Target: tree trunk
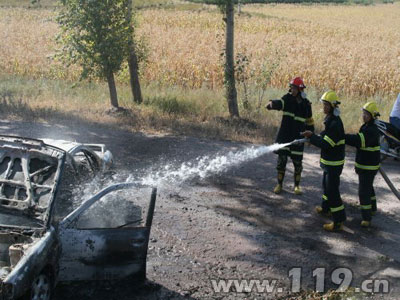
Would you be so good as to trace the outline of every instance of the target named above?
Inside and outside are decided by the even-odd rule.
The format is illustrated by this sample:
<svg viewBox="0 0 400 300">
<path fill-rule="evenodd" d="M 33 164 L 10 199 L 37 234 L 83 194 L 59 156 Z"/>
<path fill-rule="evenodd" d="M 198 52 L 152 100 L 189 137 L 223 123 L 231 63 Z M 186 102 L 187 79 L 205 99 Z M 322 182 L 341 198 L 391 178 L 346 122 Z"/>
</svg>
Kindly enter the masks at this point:
<svg viewBox="0 0 400 300">
<path fill-rule="evenodd" d="M 119 107 L 118 102 L 117 92 L 115 83 L 114 76 L 113 72 L 109 71 L 107 75 L 107 79 L 110 95 L 110 99 L 112 107 L 117 108 Z"/>
<path fill-rule="evenodd" d="M 135 102 L 139 103 L 139 105 L 143 101 L 140 83 L 139 76 L 139 67 L 133 37 L 131 34 L 129 41 L 129 54 L 128 61 L 130 77 L 130 82 L 132 94 Z M 132 20 L 132 1 L 129 1 L 129 4 L 127 17 L 133 33 L 134 31 Z"/>
<path fill-rule="evenodd" d="M 239 113 L 237 99 L 237 93 L 235 83 L 235 78 L 234 55 L 234 5 L 233 0 L 228 0 L 226 6 L 226 20 L 225 18 L 226 26 L 226 52 L 225 75 L 226 95 L 228 103 L 229 112 L 231 117 L 239 117 Z"/>
<path fill-rule="evenodd" d="M 135 51 L 134 46 L 132 46 L 130 52 L 129 61 L 128 61 L 130 76 L 130 80 L 131 90 L 133 95 L 134 101 L 140 104 L 143 101 L 141 89 L 139 77 L 139 70 L 137 57 Z"/>
</svg>

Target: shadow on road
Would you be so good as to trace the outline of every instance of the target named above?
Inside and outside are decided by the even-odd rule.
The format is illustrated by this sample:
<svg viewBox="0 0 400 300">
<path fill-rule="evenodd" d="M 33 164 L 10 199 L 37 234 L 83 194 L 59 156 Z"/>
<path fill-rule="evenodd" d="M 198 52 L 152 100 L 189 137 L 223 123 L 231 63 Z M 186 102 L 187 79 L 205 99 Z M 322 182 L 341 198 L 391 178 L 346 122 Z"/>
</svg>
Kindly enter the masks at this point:
<svg viewBox="0 0 400 300">
<path fill-rule="evenodd" d="M 133 284 L 124 283 L 122 284 L 98 282 L 100 283 L 80 284 L 63 284 L 58 287 L 54 296 L 54 300 L 69 300 L 73 299 L 78 300 L 96 299 L 101 300 L 101 299 L 114 300 L 147 300 L 170 299 L 174 299 L 178 300 L 183 299 L 194 299 L 189 296 L 184 296 L 176 292 L 172 291 L 161 285 L 155 282 L 147 281 L 143 284 L 131 283 Z"/>
<path fill-rule="evenodd" d="M 342 177 L 341 183 L 342 197 L 344 201 L 348 218 L 345 233 L 327 233 L 322 230 L 322 225 L 330 220 L 314 213 L 314 207 L 321 203 L 321 191 L 322 171 L 318 165 L 309 164 L 309 159 L 305 158 L 305 170 L 302 182 L 305 192 L 302 196 L 293 195 L 293 174 L 289 171 L 285 180 L 285 189 L 281 195 L 276 195 L 271 192 L 275 183 L 275 155 L 271 158 L 263 157 L 249 163 L 237 170 L 230 172 L 219 179 L 218 183 L 212 180 L 207 182 L 224 192 L 227 198 L 237 200 L 214 205 L 214 209 L 226 216 L 233 217 L 239 222 L 251 224 L 257 233 L 236 232 L 246 238 L 248 242 L 257 246 L 254 252 L 243 253 L 230 259 L 240 262 L 246 262 L 260 267 L 267 263 L 272 263 L 280 272 L 283 277 L 287 276 L 289 269 L 300 265 L 308 275 L 308 279 L 312 279 L 312 272 L 315 268 L 326 267 L 329 276 L 332 270 L 339 267 L 346 267 L 352 270 L 356 287 L 362 280 L 378 277 L 390 270 L 400 270 L 400 254 L 398 250 L 400 239 L 400 223 L 398 202 L 385 183 L 375 187 L 378 200 L 378 211 L 380 205 L 394 205 L 395 210 L 390 213 L 379 211 L 373 220 L 373 228 L 366 230 L 360 227 L 361 216 L 358 204 L 358 178 L 353 169 L 354 155 L 350 153 L 347 160 L 351 167 Z M 398 162 L 385 162 L 385 170 L 395 179 L 399 166 Z M 392 286 L 398 286 L 400 279 L 397 271 L 393 277 L 390 273 L 384 276 L 392 282 Z M 327 279 L 327 286 L 333 288 L 337 287 Z M 314 156 L 319 157 L 316 150 L 308 149 Z M 288 162 L 288 170 L 293 168 Z M 313 288 L 311 280 L 308 288 Z"/>
</svg>

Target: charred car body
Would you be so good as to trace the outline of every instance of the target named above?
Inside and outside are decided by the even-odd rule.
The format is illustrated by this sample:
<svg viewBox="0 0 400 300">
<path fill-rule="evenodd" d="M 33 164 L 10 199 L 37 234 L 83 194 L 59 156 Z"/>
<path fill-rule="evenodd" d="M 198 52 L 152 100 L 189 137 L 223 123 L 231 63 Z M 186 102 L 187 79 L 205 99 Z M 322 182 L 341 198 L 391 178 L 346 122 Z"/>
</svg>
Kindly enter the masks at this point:
<svg viewBox="0 0 400 300">
<path fill-rule="evenodd" d="M 147 250 L 156 197 L 156 188 L 151 189 L 151 197 L 148 207 L 146 220 L 142 220 L 140 207 L 134 204 L 130 207 L 136 209 L 135 218 L 104 226 L 91 220 L 90 210 L 103 200 L 115 193 L 130 189 L 139 189 L 146 188 L 133 183 L 126 183 L 111 185 L 74 208 L 67 209 L 69 194 L 63 192 L 70 190 L 72 184 L 70 180 L 63 186 L 63 177 L 70 177 L 65 172 L 71 172 L 79 177 L 83 177 L 107 170 L 112 162 L 112 154 L 102 145 L 81 144 L 55 140 L 38 140 L 0 135 L 0 299 L 16 299 L 25 296 L 29 299 L 51 299 L 53 289 L 58 281 L 106 280 L 126 278 L 145 279 Z M 97 221 L 102 216 L 95 216 Z M 137 225 L 142 222 L 142 227 Z"/>
</svg>

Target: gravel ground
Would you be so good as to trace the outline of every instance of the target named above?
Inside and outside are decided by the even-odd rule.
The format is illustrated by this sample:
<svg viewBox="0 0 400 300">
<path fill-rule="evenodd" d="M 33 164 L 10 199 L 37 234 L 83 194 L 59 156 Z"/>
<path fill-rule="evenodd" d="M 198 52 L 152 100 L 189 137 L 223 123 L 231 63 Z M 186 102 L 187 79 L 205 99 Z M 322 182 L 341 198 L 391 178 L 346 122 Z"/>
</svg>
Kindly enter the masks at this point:
<svg viewBox="0 0 400 300">
<path fill-rule="evenodd" d="M 57 289 L 55 299 L 250 299 L 274 299 L 287 297 L 292 282 L 288 272 L 295 267 L 302 268 L 301 287 L 306 290 L 315 290 L 315 279 L 312 272 L 317 268 L 325 268 L 325 289 L 338 287 L 332 282 L 331 271 L 340 267 L 352 270 L 352 288 L 359 288 L 364 280 L 377 278 L 390 281 L 390 294 L 368 295 L 369 299 L 400 299 L 400 254 L 399 247 L 400 201 L 392 194 L 381 176 L 377 176 L 375 186 L 378 199 L 378 213 L 373 220 L 373 227 L 369 230 L 361 229 L 357 195 L 358 181 L 354 171 L 354 152 L 349 151 L 346 164 L 341 179 L 341 190 L 347 211 L 348 218 L 344 233 L 325 233 L 321 226 L 328 220 L 316 215 L 313 211 L 314 206 L 320 204 L 322 172 L 318 162 L 319 157 L 317 148 L 307 147 L 305 156 L 302 186 L 304 191 L 302 196 L 294 196 L 292 167 L 289 162 L 284 191 L 280 196 L 272 193 L 276 175 L 275 167 L 276 155 L 269 154 L 204 180 L 196 179 L 173 186 L 160 186 L 149 247 L 147 271 L 148 282 L 140 287 L 129 284 L 60 285 Z M 124 176 L 141 174 L 151 169 L 155 170 L 166 163 L 178 164 L 205 155 L 213 155 L 243 148 L 248 145 L 239 143 L 163 135 L 153 136 L 142 133 L 133 133 L 116 128 L 81 122 L 69 125 L 10 121 L 0 121 L 0 132 L 4 134 L 66 139 L 81 142 L 105 143 L 114 154 L 116 169 Z M 276 279 L 282 291 L 258 294 L 254 290 L 237 294 L 234 289 L 227 293 L 214 293 L 211 279 L 250 279 L 267 280 Z M 396 186 L 400 186 L 400 162 L 389 160 L 382 165 Z M 359 299 L 366 299 L 366 295 L 358 295 Z"/>
</svg>

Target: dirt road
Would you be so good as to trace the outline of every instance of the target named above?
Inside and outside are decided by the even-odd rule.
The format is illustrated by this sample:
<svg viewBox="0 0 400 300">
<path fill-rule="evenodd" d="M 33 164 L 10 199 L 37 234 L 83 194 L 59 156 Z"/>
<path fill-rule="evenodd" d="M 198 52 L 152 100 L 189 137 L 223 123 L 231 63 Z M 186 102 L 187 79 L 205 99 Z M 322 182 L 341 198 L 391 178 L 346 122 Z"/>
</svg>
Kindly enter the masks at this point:
<svg viewBox="0 0 400 300">
<path fill-rule="evenodd" d="M 148 283 L 143 287 L 105 285 L 81 286 L 60 286 L 55 299 L 251 299 L 256 298 L 275 299 L 286 296 L 292 282 L 287 272 L 295 267 L 302 267 L 301 287 L 305 289 L 314 289 L 315 279 L 312 272 L 317 268 L 326 268 L 325 288 L 335 288 L 330 275 L 333 270 L 340 267 L 349 268 L 352 272 L 352 284 L 354 288 L 360 287 L 363 280 L 374 278 L 384 279 L 390 281 L 390 294 L 376 295 L 370 299 L 400 299 L 400 203 L 389 190 L 379 174 L 375 182 L 379 212 L 373 221 L 373 229 L 361 230 L 357 193 L 357 178 L 353 170 L 354 152 L 349 152 L 342 178 L 341 192 L 347 208 L 348 219 L 344 233 L 325 233 L 321 228 L 326 220 L 313 213 L 313 207 L 321 202 L 321 171 L 318 165 L 318 152 L 315 148 L 307 147 L 304 162 L 303 196 L 293 195 L 293 173 L 288 172 L 283 193 L 277 196 L 271 192 L 275 183 L 275 154 L 267 155 L 232 169 L 226 173 L 203 180 L 194 180 L 175 186 L 160 186 L 148 258 Z M 198 157 L 242 148 L 247 145 L 237 143 L 205 140 L 187 137 L 161 136 L 151 136 L 140 133 L 132 133 L 120 129 L 82 122 L 70 125 L 0 121 L 0 132 L 4 134 L 66 139 L 87 142 L 105 143 L 113 152 L 117 169 L 124 174 L 139 174 L 150 168 L 155 169 L 167 162 L 179 163 Z M 254 291 L 246 293 L 215 293 L 210 279 L 277 279 L 284 292 L 278 292 L 258 294 Z M 390 161 L 382 164 L 396 186 L 400 187 L 400 162 Z"/>
</svg>

